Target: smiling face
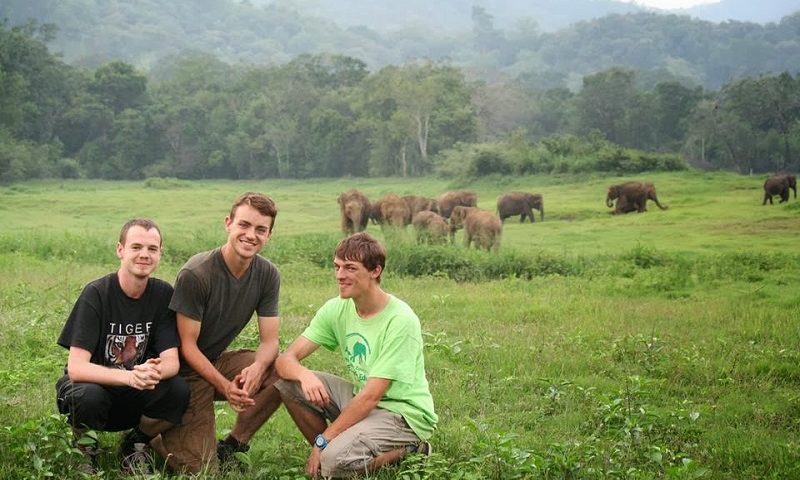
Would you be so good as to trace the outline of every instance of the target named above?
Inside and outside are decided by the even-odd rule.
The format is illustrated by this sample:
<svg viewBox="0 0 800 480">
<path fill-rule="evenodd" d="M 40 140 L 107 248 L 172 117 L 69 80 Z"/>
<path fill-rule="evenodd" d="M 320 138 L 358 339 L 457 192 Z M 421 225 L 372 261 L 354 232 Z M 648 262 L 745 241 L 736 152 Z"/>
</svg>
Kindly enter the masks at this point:
<svg viewBox="0 0 800 480">
<path fill-rule="evenodd" d="M 228 236 L 227 244 L 231 252 L 244 261 L 248 261 L 258 254 L 270 238 L 274 218 L 261 213 L 255 208 L 247 204 L 242 204 L 236 208 L 234 216 L 225 218 L 225 225 Z"/>
<path fill-rule="evenodd" d="M 141 226 L 136 225 L 129 228 L 125 237 L 124 243 L 118 242 L 116 252 L 117 256 L 120 260 L 120 272 L 125 275 L 130 275 L 136 278 L 143 279 L 149 277 L 155 270 L 160 262 L 161 254 L 161 236 L 156 228 L 147 229 Z"/>
<path fill-rule="evenodd" d="M 382 269 L 379 265 L 371 271 L 366 268 L 362 262 L 351 260 L 344 260 L 338 257 L 334 257 L 334 271 L 339 291 L 340 297 L 344 299 L 351 298 L 357 300 L 362 297 L 373 289 L 379 286 L 379 279 Z"/>
</svg>

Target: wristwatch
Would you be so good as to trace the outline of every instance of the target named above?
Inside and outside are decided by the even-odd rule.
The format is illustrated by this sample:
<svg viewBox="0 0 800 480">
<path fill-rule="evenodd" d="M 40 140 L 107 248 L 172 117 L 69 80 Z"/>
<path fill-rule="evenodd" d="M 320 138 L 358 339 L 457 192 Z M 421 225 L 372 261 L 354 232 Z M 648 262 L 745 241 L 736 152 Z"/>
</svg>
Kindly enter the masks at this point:
<svg viewBox="0 0 800 480">
<path fill-rule="evenodd" d="M 314 441 L 314 445 L 320 449 L 320 450 L 324 450 L 327 446 L 328 445 L 328 441 L 322 434 L 319 434 L 315 437 Z"/>
</svg>

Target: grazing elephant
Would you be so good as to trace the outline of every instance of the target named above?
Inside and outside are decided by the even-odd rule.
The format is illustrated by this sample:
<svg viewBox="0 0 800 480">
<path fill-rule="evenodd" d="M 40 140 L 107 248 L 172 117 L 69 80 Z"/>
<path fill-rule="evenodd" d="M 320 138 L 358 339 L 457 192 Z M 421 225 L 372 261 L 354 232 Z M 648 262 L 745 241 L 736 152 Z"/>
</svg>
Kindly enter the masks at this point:
<svg viewBox="0 0 800 480">
<path fill-rule="evenodd" d="M 647 211 L 646 206 L 647 200 L 653 200 L 660 209 L 664 210 L 669 207 L 663 205 L 658 201 L 654 184 L 651 182 L 645 182 L 632 181 L 621 184 L 610 186 L 607 193 L 606 204 L 609 208 L 614 205 L 613 201 L 618 200 L 613 214 L 621 214 L 633 211 L 642 212 Z"/>
<path fill-rule="evenodd" d="M 450 226 L 445 219 L 435 212 L 427 210 L 418 212 L 413 218 L 412 224 L 416 232 L 418 243 L 444 244 L 447 243 L 448 236 L 450 232 Z"/>
<path fill-rule="evenodd" d="M 536 222 L 534 216 L 532 209 L 539 210 L 542 222 L 544 216 L 542 195 L 537 193 L 534 194 L 522 192 L 509 192 L 500 196 L 497 201 L 497 213 L 502 223 L 507 218 L 516 215 L 520 215 L 520 223 L 523 223 L 527 216 L 532 223 Z"/>
<path fill-rule="evenodd" d="M 764 184 L 764 198 L 762 204 L 764 206 L 768 200 L 770 204 L 773 204 L 772 195 L 779 195 L 781 199 L 779 203 L 787 202 L 789 198 L 789 189 L 791 188 L 794 192 L 794 198 L 797 198 L 796 175 L 783 174 L 769 177 Z"/>
<path fill-rule="evenodd" d="M 440 215 L 445 218 L 449 218 L 454 207 L 459 205 L 469 207 L 477 207 L 477 194 L 469 191 L 450 191 L 442 194 L 437 200 L 439 212 Z"/>
<path fill-rule="evenodd" d="M 370 208 L 369 217 L 373 224 L 378 225 L 382 225 L 383 221 L 381 210 L 381 206 L 383 202 L 382 198 L 372 203 Z"/>
<path fill-rule="evenodd" d="M 451 236 L 457 230 L 463 226 L 465 234 L 465 247 L 469 248 L 471 244 L 474 240 L 476 248 L 485 248 L 487 251 L 492 250 L 497 251 L 499 248 L 502 230 L 502 223 L 499 218 L 491 213 L 475 207 L 455 206 L 451 212 L 450 221 Z"/>
<path fill-rule="evenodd" d="M 400 228 L 405 227 L 411 220 L 408 206 L 402 198 L 395 194 L 388 194 L 379 200 L 379 207 L 380 211 L 379 216 L 381 225 Z"/>
<path fill-rule="evenodd" d="M 370 217 L 370 203 L 367 197 L 362 193 L 354 188 L 340 194 L 338 199 L 341 215 L 341 227 L 343 234 L 348 235 L 365 230 Z"/>
<path fill-rule="evenodd" d="M 407 223 L 412 223 L 413 219 L 416 215 L 418 213 L 422 211 L 427 211 L 438 212 L 438 204 L 437 200 L 421 196 L 413 195 L 407 195 L 402 197 L 408 206 L 410 211 L 410 217 Z"/>
</svg>

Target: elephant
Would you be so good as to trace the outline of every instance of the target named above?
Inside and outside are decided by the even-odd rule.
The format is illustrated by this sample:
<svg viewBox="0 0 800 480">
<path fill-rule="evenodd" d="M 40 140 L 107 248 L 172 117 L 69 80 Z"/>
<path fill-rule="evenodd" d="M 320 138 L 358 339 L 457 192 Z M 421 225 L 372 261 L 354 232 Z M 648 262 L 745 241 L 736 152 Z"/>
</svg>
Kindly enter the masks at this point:
<svg viewBox="0 0 800 480">
<path fill-rule="evenodd" d="M 377 225 L 381 225 L 383 223 L 383 219 L 381 211 L 381 206 L 383 202 L 383 199 L 379 199 L 371 204 L 369 213 L 369 217 L 373 224 Z"/>
<path fill-rule="evenodd" d="M 532 209 L 539 210 L 542 222 L 544 217 L 543 202 L 543 198 L 541 194 L 535 193 L 534 194 L 522 192 L 509 192 L 498 197 L 497 204 L 497 213 L 502 223 L 507 218 L 516 215 L 520 215 L 520 223 L 523 223 L 527 216 L 532 223 L 536 222 L 534 216 Z"/>
<path fill-rule="evenodd" d="M 646 206 L 647 200 L 653 200 L 660 209 L 664 210 L 669 207 L 661 204 L 657 198 L 655 187 L 652 182 L 646 182 L 630 181 L 622 184 L 610 186 L 607 193 L 606 204 L 609 208 L 614 205 L 613 200 L 617 200 L 616 207 L 612 214 L 617 214 L 628 213 L 632 211 L 642 212 L 647 211 Z"/>
<path fill-rule="evenodd" d="M 368 223 L 371 209 L 369 200 L 364 194 L 354 188 L 340 194 L 337 201 L 339 203 L 341 215 L 341 227 L 343 234 L 348 235 L 365 230 Z"/>
<path fill-rule="evenodd" d="M 388 194 L 379 200 L 379 222 L 383 227 L 387 226 L 399 228 L 405 227 L 411 220 L 408 206 L 402 198 L 395 194 Z"/>
<path fill-rule="evenodd" d="M 465 234 L 465 247 L 469 248 L 472 242 L 474 241 L 476 248 L 484 248 L 488 251 L 492 250 L 496 251 L 499 249 L 502 230 L 502 223 L 499 218 L 490 212 L 482 210 L 476 207 L 467 207 L 458 205 L 454 207 L 451 213 L 450 220 L 451 237 L 455 232 L 463 226 Z"/>
<path fill-rule="evenodd" d="M 443 244 L 447 242 L 450 231 L 450 226 L 445 219 L 435 212 L 427 210 L 419 211 L 413 218 L 412 224 L 416 232 L 418 243 Z"/>
<path fill-rule="evenodd" d="M 469 191 L 450 191 L 444 193 L 438 197 L 437 202 L 440 215 L 445 218 L 449 218 L 454 207 L 459 205 L 469 207 L 477 207 L 477 194 Z"/>
<path fill-rule="evenodd" d="M 438 204 L 437 200 L 421 196 L 413 195 L 407 195 L 402 197 L 408 206 L 410 211 L 410 217 L 407 223 L 411 223 L 418 212 L 427 211 L 438 212 Z"/>
<path fill-rule="evenodd" d="M 789 198 L 789 189 L 791 188 L 794 192 L 794 198 L 797 199 L 796 175 L 783 174 L 769 177 L 765 182 L 763 186 L 764 190 L 764 198 L 762 204 L 764 206 L 768 200 L 770 204 L 773 204 L 772 195 L 779 195 L 781 199 L 779 203 L 787 202 Z"/>
</svg>

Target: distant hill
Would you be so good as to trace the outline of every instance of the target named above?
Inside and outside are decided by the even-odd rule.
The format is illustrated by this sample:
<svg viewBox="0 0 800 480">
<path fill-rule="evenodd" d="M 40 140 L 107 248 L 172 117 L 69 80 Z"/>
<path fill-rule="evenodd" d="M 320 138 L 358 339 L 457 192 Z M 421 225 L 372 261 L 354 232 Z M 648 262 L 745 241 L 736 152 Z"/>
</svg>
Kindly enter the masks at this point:
<svg viewBox="0 0 800 480">
<path fill-rule="evenodd" d="M 481 6 L 494 17 L 497 26 L 504 29 L 513 29 L 522 19 L 532 19 L 542 31 L 554 31 L 581 21 L 595 19 L 611 14 L 637 13 L 649 10 L 661 13 L 675 13 L 715 22 L 730 20 L 759 23 L 778 22 L 783 17 L 800 10 L 800 0 L 723 0 L 719 2 L 686 9 L 666 10 L 652 9 L 619 0 L 441 0 L 433 2 L 422 0 L 405 0 L 400 2 L 392 0 L 248 0 L 254 5 L 281 5 L 303 13 L 328 19 L 339 25 L 346 27 L 362 25 L 381 32 L 395 31 L 412 26 L 421 26 L 436 31 L 456 32 L 470 29 L 472 25 L 470 15 L 473 5 Z"/>
<path fill-rule="evenodd" d="M 776 22 L 787 15 L 800 11 L 800 0 L 723 0 L 718 3 L 697 6 L 692 8 L 674 11 L 675 13 L 686 14 L 705 20 L 719 22 L 730 20 L 753 22 L 759 23 Z"/>
<path fill-rule="evenodd" d="M 643 12 L 644 8 L 638 5 L 611 0 L 441 0 L 433 1 L 419 0 L 249 0 L 255 5 L 280 5 L 286 8 L 293 8 L 302 13 L 322 17 L 346 27 L 362 25 L 381 32 L 395 31 L 411 26 L 419 26 L 436 31 L 455 32 L 468 30 L 472 27 L 471 12 L 473 6 L 480 6 L 493 16 L 498 27 L 511 30 L 523 19 L 532 19 L 543 31 L 554 31 L 579 21 L 595 19 L 609 14 Z"/>
<path fill-rule="evenodd" d="M 464 70 L 470 78 L 491 81 L 524 77 L 531 88 L 579 87 L 582 77 L 617 65 L 648 73 L 651 79 L 669 79 L 716 88 L 736 78 L 770 72 L 797 72 L 800 67 L 800 13 L 785 17 L 779 23 L 715 23 L 662 12 L 612 0 L 580 0 L 478 1 L 456 0 L 391 2 L 386 0 L 136 0 L 0 0 L 0 17 L 15 26 L 31 20 L 55 24 L 59 30 L 48 46 L 71 64 L 95 67 L 113 60 L 123 60 L 147 71 L 166 59 L 188 50 L 206 52 L 228 63 L 283 64 L 303 53 L 333 53 L 360 59 L 371 69 L 418 60 L 444 61 Z M 714 7 L 744 14 L 750 0 L 727 0 Z M 800 0 L 760 0 L 763 10 L 774 12 Z M 569 24 L 553 31 L 542 28 L 560 23 Z"/>
</svg>

